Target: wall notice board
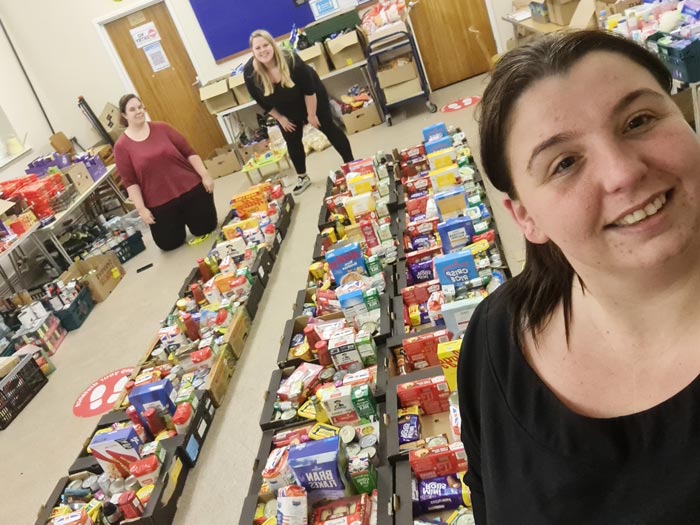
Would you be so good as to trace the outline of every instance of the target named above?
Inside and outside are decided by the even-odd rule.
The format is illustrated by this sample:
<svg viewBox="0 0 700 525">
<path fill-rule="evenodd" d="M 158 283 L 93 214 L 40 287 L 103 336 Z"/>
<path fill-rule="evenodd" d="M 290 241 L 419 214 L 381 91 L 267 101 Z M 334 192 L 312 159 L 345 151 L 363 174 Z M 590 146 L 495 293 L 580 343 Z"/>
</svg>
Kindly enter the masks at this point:
<svg viewBox="0 0 700 525">
<path fill-rule="evenodd" d="M 248 37 L 255 29 L 266 29 L 276 38 L 284 35 L 290 32 L 293 24 L 302 28 L 315 20 L 308 3 L 298 6 L 291 0 L 189 0 L 214 57 L 218 61 L 249 49 Z"/>
</svg>

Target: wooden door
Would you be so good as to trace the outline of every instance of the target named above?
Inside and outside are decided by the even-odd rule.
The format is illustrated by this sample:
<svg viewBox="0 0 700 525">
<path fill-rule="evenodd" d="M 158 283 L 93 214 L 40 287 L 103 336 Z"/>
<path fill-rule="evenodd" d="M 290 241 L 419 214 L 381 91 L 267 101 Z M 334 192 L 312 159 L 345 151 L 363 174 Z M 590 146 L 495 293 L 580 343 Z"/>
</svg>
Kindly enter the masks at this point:
<svg viewBox="0 0 700 525">
<path fill-rule="evenodd" d="M 181 132 L 199 155 L 205 159 L 217 147 L 223 146 L 226 142 L 214 116 L 209 113 L 200 100 L 198 89 L 195 85 L 196 73 L 167 9 L 166 4 L 162 2 L 109 23 L 105 27 L 116 50 L 151 119 L 168 123 Z M 152 21 L 161 39 L 162 55 L 158 57 L 158 48 L 139 48 L 129 30 L 140 27 Z M 154 68 L 148 58 L 147 51 L 158 66 Z M 164 68 L 154 72 L 159 66 Z"/>
<path fill-rule="evenodd" d="M 490 66 L 489 61 L 482 51 L 474 34 L 469 31 L 470 26 L 478 29 L 480 35 L 491 55 L 497 52 L 484 0 L 420 0 L 409 13 L 430 85 L 433 90 L 452 84 L 488 71 Z"/>
</svg>

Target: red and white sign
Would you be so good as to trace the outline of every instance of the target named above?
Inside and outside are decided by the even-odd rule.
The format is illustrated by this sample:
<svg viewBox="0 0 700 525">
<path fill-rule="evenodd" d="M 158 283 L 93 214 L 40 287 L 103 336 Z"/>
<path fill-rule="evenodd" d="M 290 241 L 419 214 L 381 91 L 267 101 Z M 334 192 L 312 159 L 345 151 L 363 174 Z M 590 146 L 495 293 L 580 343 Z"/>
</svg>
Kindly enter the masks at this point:
<svg viewBox="0 0 700 525">
<path fill-rule="evenodd" d="M 453 102 L 442 107 L 440 110 L 441 113 L 453 112 L 462 110 L 472 106 L 478 103 L 481 99 L 481 97 L 476 96 L 474 97 L 466 97 Z"/>
<path fill-rule="evenodd" d="M 129 367 L 117 370 L 106 375 L 91 384 L 77 399 L 73 407 L 73 412 L 76 417 L 87 418 L 103 414 L 111 410 L 114 404 L 117 400 L 128 380 L 134 368 Z"/>
<path fill-rule="evenodd" d="M 149 22 L 130 30 L 131 36 L 139 50 L 147 45 L 161 40 L 159 33 L 153 22 Z"/>
</svg>

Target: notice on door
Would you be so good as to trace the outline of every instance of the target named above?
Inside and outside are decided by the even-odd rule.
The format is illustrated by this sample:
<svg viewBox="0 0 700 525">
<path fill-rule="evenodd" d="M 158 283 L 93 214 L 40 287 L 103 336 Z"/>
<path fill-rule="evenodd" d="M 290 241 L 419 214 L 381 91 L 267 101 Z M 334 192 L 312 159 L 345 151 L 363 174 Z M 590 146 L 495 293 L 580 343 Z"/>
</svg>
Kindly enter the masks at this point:
<svg viewBox="0 0 700 525">
<path fill-rule="evenodd" d="M 161 40 L 159 33 L 153 22 L 149 22 L 130 30 L 131 35 L 138 49 L 143 48 L 148 45 Z"/>
<path fill-rule="evenodd" d="M 170 68 L 171 66 L 160 42 L 159 41 L 148 45 L 143 48 L 147 58 L 154 73 Z"/>
</svg>

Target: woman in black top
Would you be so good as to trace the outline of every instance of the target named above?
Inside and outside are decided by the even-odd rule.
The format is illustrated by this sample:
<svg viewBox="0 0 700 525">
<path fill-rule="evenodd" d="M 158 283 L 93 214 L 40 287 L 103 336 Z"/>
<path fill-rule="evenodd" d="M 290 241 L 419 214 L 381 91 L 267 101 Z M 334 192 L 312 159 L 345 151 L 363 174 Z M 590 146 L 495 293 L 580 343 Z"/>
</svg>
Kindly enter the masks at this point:
<svg viewBox="0 0 700 525">
<path fill-rule="evenodd" d="M 297 184 L 294 189 L 295 194 L 301 193 L 311 184 L 306 172 L 306 158 L 302 141 L 303 127 L 307 123 L 323 132 L 341 156 L 344 162 L 350 162 L 354 159 L 348 137 L 333 121 L 328 95 L 317 73 L 294 54 L 281 50 L 267 31 L 257 30 L 250 36 L 250 43 L 253 56 L 244 66 L 244 76 L 247 89 L 256 102 L 277 120 L 288 147 L 288 151 L 298 176 Z"/>
<path fill-rule="evenodd" d="M 472 318 L 462 344 L 458 378 L 463 441 L 470 465 L 465 480 L 471 488 L 476 524 L 688 524 L 700 522 L 700 353 L 700 301 L 700 144 L 669 95 L 672 81 L 669 72 L 655 56 L 631 41 L 603 32 L 577 32 L 545 38 L 507 53 L 498 64 L 481 102 L 480 136 L 482 164 L 491 182 L 506 194 L 504 203 L 526 238 L 526 262 L 523 272 L 482 303 Z"/>
</svg>

